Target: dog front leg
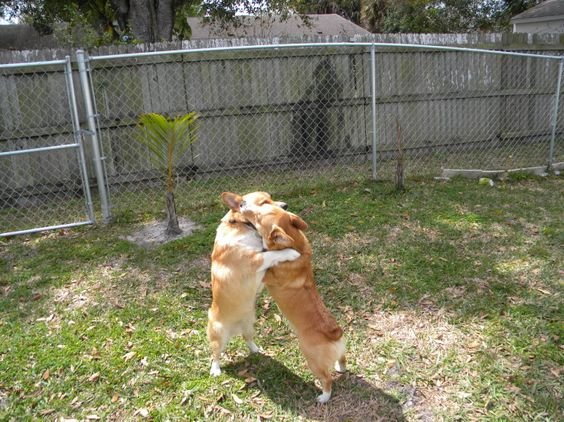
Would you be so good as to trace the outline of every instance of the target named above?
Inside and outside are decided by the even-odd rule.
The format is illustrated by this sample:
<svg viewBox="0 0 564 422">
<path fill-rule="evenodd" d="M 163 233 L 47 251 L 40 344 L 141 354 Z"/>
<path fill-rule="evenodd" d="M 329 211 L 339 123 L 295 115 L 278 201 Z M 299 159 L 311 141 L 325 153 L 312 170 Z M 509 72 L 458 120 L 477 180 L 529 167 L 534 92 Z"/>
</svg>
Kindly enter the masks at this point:
<svg viewBox="0 0 564 422">
<path fill-rule="evenodd" d="M 281 250 L 273 251 L 268 251 L 264 252 L 259 255 L 262 259 L 262 262 L 258 268 L 257 272 L 265 271 L 272 267 L 277 265 L 283 262 L 291 261 L 295 260 L 301 256 L 299 252 L 293 249 L 289 248 Z"/>
</svg>

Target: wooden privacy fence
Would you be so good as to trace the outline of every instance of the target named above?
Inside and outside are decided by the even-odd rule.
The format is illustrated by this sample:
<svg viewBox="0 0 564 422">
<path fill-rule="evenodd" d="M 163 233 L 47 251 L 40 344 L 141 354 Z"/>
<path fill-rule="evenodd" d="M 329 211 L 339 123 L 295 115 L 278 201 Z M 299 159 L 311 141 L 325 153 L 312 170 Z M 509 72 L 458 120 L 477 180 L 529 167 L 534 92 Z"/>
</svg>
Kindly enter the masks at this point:
<svg viewBox="0 0 564 422">
<path fill-rule="evenodd" d="M 202 115 L 199 139 L 185 163 L 206 171 L 221 170 L 244 163 L 259 164 L 285 156 L 308 158 L 322 151 L 366 155 L 372 146 L 371 109 L 371 59 L 367 46 L 323 47 L 312 48 L 194 52 L 140 56 L 92 58 L 93 85 L 106 151 L 111 158 L 107 163 L 110 175 L 122 175 L 147 157 L 130 139 L 139 115 L 145 112 L 173 114 L 194 110 Z M 554 118 L 554 98 L 559 75 L 559 62 L 555 60 L 451 50 L 411 50 L 394 47 L 379 47 L 376 53 L 376 108 L 377 148 L 383 152 L 396 150 L 396 121 L 400 121 L 407 149 L 447 147 L 463 149 L 467 144 L 488 146 L 539 141 L 548 142 Z M 527 154 L 516 158 L 519 165 L 541 165 L 549 158 L 546 147 L 541 163 Z M 503 165 L 488 153 L 482 156 L 486 168 Z"/>
<path fill-rule="evenodd" d="M 213 180 L 215 176 L 252 175 L 275 168 L 317 170 L 326 174 L 341 172 L 388 177 L 400 143 L 406 157 L 408 174 L 437 175 L 446 167 L 495 169 L 547 165 L 562 160 L 561 134 L 562 120 L 561 97 L 562 59 L 557 56 L 509 53 L 444 47 L 364 43 L 259 46 L 97 56 L 80 60 L 73 70 L 79 128 L 69 123 L 69 101 L 62 70 L 0 67 L 0 152 L 65 143 L 77 135 L 86 141 L 84 149 L 86 170 L 91 185 L 117 192 L 144 189 L 159 178 L 144 147 L 135 140 L 139 115 L 149 112 L 177 115 L 195 111 L 199 114 L 198 140 L 182 159 L 176 173 L 185 180 Z M 0 207 L 17 206 L 20 199 L 63 190 L 79 179 L 78 164 L 59 152 L 0 161 Z M 103 213 L 109 218 L 109 203 Z"/>
</svg>

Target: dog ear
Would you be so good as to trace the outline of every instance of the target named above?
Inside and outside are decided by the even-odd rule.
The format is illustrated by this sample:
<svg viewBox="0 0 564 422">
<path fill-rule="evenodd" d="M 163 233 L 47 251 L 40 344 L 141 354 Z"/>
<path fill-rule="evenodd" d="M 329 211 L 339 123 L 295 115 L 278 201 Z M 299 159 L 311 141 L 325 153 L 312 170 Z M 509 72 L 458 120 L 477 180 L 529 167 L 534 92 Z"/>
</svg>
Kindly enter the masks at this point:
<svg viewBox="0 0 564 422">
<path fill-rule="evenodd" d="M 283 229 L 276 225 L 273 225 L 272 229 L 269 236 L 269 240 L 274 243 L 281 246 L 286 247 L 290 247 L 294 243 L 294 239 L 287 234 Z"/>
<path fill-rule="evenodd" d="M 223 192 L 221 195 L 222 200 L 231 210 L 235 211 L 239 211 L 241 203 L 242 203 L 243 199 L 241 196 L 235 193 L 229 192 Z"/>
<path fill-rule="evenodd" d="M 308 226 L 307 223 L 298 216 L 290 213 L 290 220 L 292 224 L 292 225 L 300 230 L 307 230 Z"/>
</svg>

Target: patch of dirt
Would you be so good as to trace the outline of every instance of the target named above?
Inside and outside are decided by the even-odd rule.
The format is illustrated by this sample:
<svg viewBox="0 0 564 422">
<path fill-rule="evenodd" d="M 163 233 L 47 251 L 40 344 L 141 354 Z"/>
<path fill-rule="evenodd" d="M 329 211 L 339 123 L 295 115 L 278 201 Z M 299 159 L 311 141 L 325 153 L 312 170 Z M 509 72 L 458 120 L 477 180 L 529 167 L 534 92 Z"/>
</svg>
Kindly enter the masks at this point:
<svg viewBox="0 0 564 422">
<path fill-rule="evenodd" d="M 80 289 L 75 288 L 80 285 L 80 281 L 75 281 L 55 290 L 53 294 L 53 301 L 56 303 L 61 303 L 67 306 L 65 310 L 69 311 L 78 309 L 87 305 L 91 306 L 95 305 L 92 298 L 84 288 Z"/>
<path fill-rule="evenodd" d="M 398 226 L 391 226 L 387 225 L 383 227 L 383 231 L 387 233 L 386 238 L 386 242 L 391 243 L 397 242 L 401 235 L 405 232 L 419 236 L 423 236 L 430 241 L 436 241 L 440 236 L 439 231 L 431 228 L 422 226 L 417 222 L 407 221 Z"/>
<path fill-rule="evenodd" d="M 210 256 L 206 255 L 195 259 L 192 261 L 192 265 L 195 267 L 207 270 L 209 270 L 209 269 L 211 265 L 211 261 Z"/>
<path fill-rule="evenodd" d="M 178 219 L 180 228 L 183 232 L 181 234 L 172 236 L 166 235 L 167 221 L 158 221 L 145 224 L 141 229 L 128 236 L 123 238 L 141 247 L 150 248 L 167 243 L 167 242 L 183 238 L 191 235 L 192 233 L 201 227 L 194 222 L 185 218 L 179 217 Z"/>
<path fill-rule="evenodd" d="M 302 413 L 308 420 L 321 421 L 349 421 L 354 422 L 377 421 L 405 421 L 400 403 L 391 396 L 368 380 L 361 376 L 350 373 L 339 375 L 334 385 L 334 393 L 330 401 L 324 405 L 320 405 L 314 402 L 307 404 Z"/>
<path fill-rule="evenodd" d="M 434 409 L 440 409 L 440 413 L 453 417 L 463 411 L 469 403 L 467 401 L 473 391 L 470 381 L 476 377 L 478 369 L 473 356 L 485 350 L 486 346 L 477 326 L 471 335 L 450 324 L 448 314 L 438 308 L 429 313 L 425 308 L 420 311 L 389 312 L 376 310 L 371 317 L 367 318 L 369 331 L 368 342 L 356 359 L 360 362 L 370 362 L 379 367 L 376 383 L 388 394 L 395 391 L 403 398 L 401 404 L 404 414 L 410 414 L 418 420 L 433 420 Z M 379 349 L 390 342 L 395 345 L 397 357 L 385 357 L 380 355 Z M 404 385 L 404 377 L 414 377 L 418 379 Z M 448 362 L 449 370 L 444 369 L 443 362 Z M 425 304 L 429 299 L 422 300 Z M 456 375 L 452 374 L 455 367 Z"/>
</svg>

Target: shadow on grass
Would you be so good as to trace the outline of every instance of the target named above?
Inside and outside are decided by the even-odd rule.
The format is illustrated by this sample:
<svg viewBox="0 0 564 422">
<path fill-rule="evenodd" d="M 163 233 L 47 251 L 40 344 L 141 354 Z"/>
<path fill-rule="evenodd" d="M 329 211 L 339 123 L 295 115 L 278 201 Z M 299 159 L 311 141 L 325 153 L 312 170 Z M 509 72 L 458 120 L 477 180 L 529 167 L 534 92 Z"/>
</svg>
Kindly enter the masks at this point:
<svg viewBox="0 0 564 422">
<path fill-rule="evenodd" d="M 350 372 L 334 377 L 333 392 L 331 400 L 325 405 L 318 404 L 315 399 L 321 392 L 312 381 L 306 381 L 294 373 L 282 363 L 266 355 L 250 355 L 244 360 L 232 363 L 224 367 L 225 372 L 230 376 L 241 379 L 256 378 L 256 382 L 250 383 L 249 388 L 260 390 L 262 394 L 270 399 L 273 403 L 294 414 L 312 420 L 335 421 L 369 421 L 373 420 L 396 421 L 405 421 L 400 403 L 394 398 L 361 377 Z"/>
</svg>

